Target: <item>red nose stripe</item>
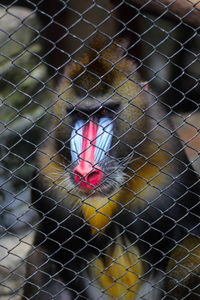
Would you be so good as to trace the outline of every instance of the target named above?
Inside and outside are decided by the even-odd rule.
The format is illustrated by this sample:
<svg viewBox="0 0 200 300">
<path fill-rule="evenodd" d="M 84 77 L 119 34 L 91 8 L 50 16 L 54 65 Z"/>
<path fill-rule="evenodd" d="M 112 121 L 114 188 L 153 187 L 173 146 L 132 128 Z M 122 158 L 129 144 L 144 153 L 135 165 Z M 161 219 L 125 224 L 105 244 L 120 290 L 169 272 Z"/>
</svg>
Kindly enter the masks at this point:
<svg viewBox="0 0 200 300">
<path fill-rule="evenodd" d="M 83 133 L 82 131 L 83 136 L 82 143 L 82 150 L 80 164 L 81 166 L 84 170 L 88 168 L 90 169 L 93 164 L 94 166 L 94 158 L 96 139 L 98 127 L 93 121 L 89 121 L 83 128 Z"/>
<path fill-rule="evenodd" d="M 94 159 L 95 155 L 95 148 L 98 126 L 97 124 L 96 124 L 91 120 L 83 127 L 82 132 L 83 137 L 82 140 L 82 152 L 80 156 L 80 162 L 79 164 L 74 170 L 75 175 L 74 176 L 76 182 L 79 183 L 82 188 L 87 189 L 91 189 L 98 185 L 101 181 L 102 177 L 102 173 L 100 169 L 95 167 L 94 168 L 95 163 Z"/>
</svg>

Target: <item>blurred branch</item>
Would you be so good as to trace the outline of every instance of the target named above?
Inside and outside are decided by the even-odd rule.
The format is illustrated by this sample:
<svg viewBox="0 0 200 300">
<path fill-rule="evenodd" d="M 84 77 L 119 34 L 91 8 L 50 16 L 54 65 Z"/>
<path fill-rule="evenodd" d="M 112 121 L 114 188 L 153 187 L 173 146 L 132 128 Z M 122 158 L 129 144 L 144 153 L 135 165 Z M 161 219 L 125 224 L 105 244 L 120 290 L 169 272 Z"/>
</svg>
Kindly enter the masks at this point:
<svg viewBox="0 0 200 300">
<path fill-rule="evenodd" d="M 145 0 L 127 0 L 127 3 L 129 3 L 142 10 L 141 11 L 141 12 L 146 11 L 150 12 L 150 13 L 158 15 L 165 14 L 166 17 L 173 18 L 182 18 L 183 22 L 188 24 L 195 28 L 196 28 L 200 27 L 200 1 L 198 0 L 175 0 L 177 1 L 171 0 L 151 0 L 153 1 Z M 120 4 L 118 0 L 113 0 L 111 1 L 114 5 L 116 3 Z"/>
</svg>

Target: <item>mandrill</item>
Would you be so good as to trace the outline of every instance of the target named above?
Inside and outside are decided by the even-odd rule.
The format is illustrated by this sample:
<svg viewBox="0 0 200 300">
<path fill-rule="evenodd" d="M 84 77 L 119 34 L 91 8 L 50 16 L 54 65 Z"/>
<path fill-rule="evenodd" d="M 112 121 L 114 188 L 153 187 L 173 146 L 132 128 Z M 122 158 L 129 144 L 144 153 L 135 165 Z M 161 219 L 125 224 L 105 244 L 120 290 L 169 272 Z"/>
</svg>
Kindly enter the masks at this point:
<svg viewBox="0 0 200 300">
<path fill-rule="evenodd" d="M 97 37 L 79 60 L 70 62 L 67 66 L 59 84 L 48 133 L 42 142 L 37 154 L 37 168 L 39 172 L 34 178 L 32 189 L 32 204 L 40 216 L 32 250 L 27 257 L 26 280 L 23 299 L 42 300 L 103 299 L 146 300 L 177 299 L 200 300 L 200 271 L 199 220 L 200 212 L 198 179 L 186 157 L 163 104 L 149 91 L 147 83 L 142 83 L 138 75 L 136 63 L 125 55 L 125 41 L 119 39 L 112 43 Z"/>
</svg>

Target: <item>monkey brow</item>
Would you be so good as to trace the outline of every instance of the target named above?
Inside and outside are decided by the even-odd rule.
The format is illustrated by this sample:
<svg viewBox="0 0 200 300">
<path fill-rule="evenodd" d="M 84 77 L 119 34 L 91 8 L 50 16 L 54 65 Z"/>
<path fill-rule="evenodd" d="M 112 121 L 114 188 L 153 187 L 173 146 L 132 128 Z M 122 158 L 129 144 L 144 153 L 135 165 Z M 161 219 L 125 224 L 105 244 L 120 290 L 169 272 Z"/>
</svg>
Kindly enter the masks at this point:
<svg viewBox="0 0 200 300">
<path fill-rule="evenodd" d="M 120 103 L 115 101 L 108 101 L 110 102 L 102 103 L 90 103 L 87 105 L 83 104 L 83 103 L 76 105 L 73 107 L 69 107 L 66 109 L 67 113 L 74 113 L 78 111 L 83 113 L 86 115 L 90 115 L 96 113 L 97 113 L 103 109 L 105 109 L 111 112 L 116 112 L 118 111 L 120 107 Z"/>
</svg>

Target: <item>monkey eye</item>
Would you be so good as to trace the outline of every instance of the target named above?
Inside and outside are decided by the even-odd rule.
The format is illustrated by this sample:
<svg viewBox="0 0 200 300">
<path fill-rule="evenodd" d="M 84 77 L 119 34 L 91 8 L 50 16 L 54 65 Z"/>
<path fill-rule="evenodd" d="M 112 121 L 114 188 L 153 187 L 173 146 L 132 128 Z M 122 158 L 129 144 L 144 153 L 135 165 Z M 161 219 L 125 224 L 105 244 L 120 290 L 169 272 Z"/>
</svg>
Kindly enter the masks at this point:
<svg viewBox="0 0 200 300">
<path fill-rule="evenodd" d="M 107 114 L 107 110 L 106 109 L 102 109 L 100 112 L 101 116 L 105 116 Z"/>
<path fill-rule="evenodd" d="M 83 112 L 82 114 L 79 110 L 77 113 L 78 117 L 83 118 Z"/>
</svg>

